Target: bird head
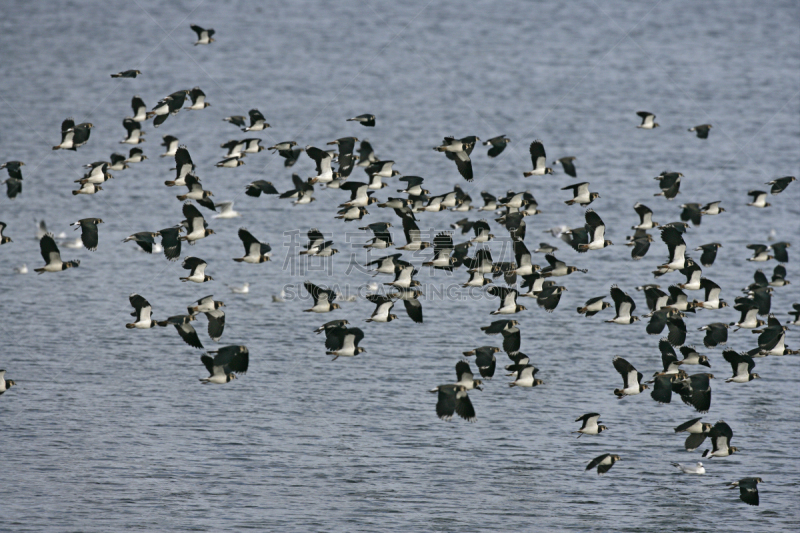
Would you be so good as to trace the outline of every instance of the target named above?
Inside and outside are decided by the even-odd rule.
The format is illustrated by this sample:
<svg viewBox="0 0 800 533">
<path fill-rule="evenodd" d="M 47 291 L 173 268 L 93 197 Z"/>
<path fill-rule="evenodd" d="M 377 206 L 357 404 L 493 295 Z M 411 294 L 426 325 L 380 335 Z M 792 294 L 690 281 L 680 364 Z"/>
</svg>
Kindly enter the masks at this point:
<svg viewBox="0 0 800 533">
<path fill-rule="evenodd" d="M 331 307 L 332 310 L 339 309 L 341 308 L 339 304 L 335 303 L 333 303 L 332 302 Z"/>
<path fill-rule="evenodd" d="M 367 350 L 361 347 L 358 347 L 356 351 L 357 354 L 363 353 L 367 352 L 365 351 Z"/>
<path fill-rule="evenodd" d="M 608 430 L 607 426 L 603 425 L 598 425 L 598 432 L 600 432 Z"/>
</svg>

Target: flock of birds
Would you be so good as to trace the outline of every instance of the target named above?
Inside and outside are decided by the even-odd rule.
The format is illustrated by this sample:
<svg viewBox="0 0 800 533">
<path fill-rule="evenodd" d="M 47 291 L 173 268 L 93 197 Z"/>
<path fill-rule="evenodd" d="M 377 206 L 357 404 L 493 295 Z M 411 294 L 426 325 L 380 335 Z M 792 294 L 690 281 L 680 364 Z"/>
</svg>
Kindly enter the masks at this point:
<svg viewBox="0 0 800 533">
<path fill-rule="evenodd" d="M 258 180 L 246 185 L 246 196 L 276 195 L 300 206 L 314 201 L 315 185 L 350 193 L 334 217 L 347 222 L 364 219 L 372 204 L 397 218 L 360 227 L 374 235 L 364 247 L 375 251 L 394 247 L 398 251 L 365 264 L 376 274 L 393 275 L 389 293 L 373 282 L 367 299 L 376 306 L 367 323 L 388 323 L 399 319 L 392 309 L 401 300 L 411 322 L 423 323 L 422 284 L 416 278 L 421 266 L 450 272 L 465 269 L 464 287 L 483 288 L 500 303 L 492 315 L 510 316 L 527 310 L 517 299 L 529 297 L 547 312 L 555 312 L 565 288 L 557 280 L 588 269 L 570 265 L 554 256 L 558 248 L 543 242 L 532 253 L 526 244 L 526 217 L 540 213 L 536 199 L 529 191 L 510 191 L 497 197 L 484 190 L 480 208 L 460 186 L 441 194 L 431 194 L 423 177 L 401 175 L 391 160 L 378 159 L 370 143 L 352 136 L 331 140 L 332 150 L 285 141 L 266 148 L 284 159 L 284 167 L 292 167 L 304 152 L 315 164 L 316 174 L 306 179 L 292 175 L 293 187 L 281 194 L 270 181 Z M 730 305 L 720 298 L 721 287 L 703 275 L 702 267 L 712 266 L 721 243 L 713 242 L 695 248 L 702 254 L 697 262 L 689 256 L 683 235 L 705 217 L 725 213 L 720 201 L 705 204 L 683 203 L 680 221 L 661 224 L 653 220 L 653 210 L 638 202 L 633 208 L 639 218 L 627 243 L 634 261 L 645 257 L 654 238 L 649 231 L 656 230 L 668 250 L 668 259 L 653 272 L 655 277 L 683 275 L 686 282 L 670 284 L 665 292 L 657 283 L 635 288 L 643 292 L 650 312 L 637 317 L 635 300 L 617 285 L 609 287 L 610 303 L 602 295 L 590 299 L 576 312 L 589 318 L 613 306 L 615 315 L 605 322 L 626 326 L 647 317 L 646 333 L 652 335 L 668 334 L 659 341 L 663 365 L 649 381 L 628 361 L 617 355 L 611 362 L 622 378 L 623 385 L 612 392 L 621 399 L 650 389 L 654 401 L 670 404 L 673 394 L 702 414 L 710 411 L 713 373 L 689 373 L 695 366 L 712 366 L 709 357 L 686 345 L 686 318 Z M 740 353 L 726 348 L 721 354 L 733 371 L 727 382 L 745 384 L 760 377 L 753 371 L 757 358 L 798 353 L 785 346 L 786 327 L 771 311 L 771 292 L 787 284 L 788 242 L 749 245 L 752 262 L 778 261 L 771 277 L 757 269 L 754 280 L 732 304 L 742 314 L 738 323 L 713 322 L 700 326 L 707 349 L 726 343 L 730 326 L 759 334 L 750 351 Z M 179 260 L 184 242 L 191 246 L 215 234 L 199 207 L 215 213 L 217 219 L 239 218 L 231 202 L 214 203 L 197 174 L 188 148 L 172 135 L 163 135 L 164 157 L 175 158 L 174 178 L 164 182 L 166 187 L 187 188 L 176 198 L 182 202 L 183 222 L 155 231 L 142 231 L 127 237 L 147 253 L 162 252 L 169 261 Z M 448 421 L 455 415 L 472 422 L 477 416 L 468 392 L 482 387 L 496 373 L 497 353 L 504 350 L 509 359 L 510 387 L 536 387 L 543 383 L 529 357 L 522 352 L 519 321 L 504 317 L 480 328 L 488 335 L 501 335 L 502 347 L 484 345 L 462 353 L 473 358 L 482 379 L 476 379 L 467 359 L 455 363 L 456 381 L 435 387 L 437 417 Z M 73 194 L 96 195 L 115 172 L 147 159 L 139 145 L 145 140 L 142 124 L 151 118 L 156 128 L 183 109 L 200 110 L 210 107 L 202 90 L 198 87 L 169 94 L 148 111 L 141 97 L 132 97 L 133 116 L 122 120 L 127 134 L 121 143 L 133 145 L 127 157 L 114 152 L 108 161 L 91 162 Z M 204 347 L 193 324 L 201 314 L 206 317 L 208 337 L 219 342 L 225 327 L 224 303 L 208 295 L 187 306 L 187 312 L 155 321 L 149 300 L 138 294 L 131 294 L 134 321 L 125 325 L 129 330 L 173 326 L 186 344 L 200 350 Z M 493 221 L 507 231 L 513 244 L 514 262 L 495 262 L 485 243 L 495 239 L 488 220 L 463 218 L 425 241 L 416 214 L 446 210 L 469 213 L 473 210 L 497 217 Z M 724 421 L 704 422 L 700 416 L 677 426 L 675 432 L 686 432 L 685 450 L 694 451 L 708 438 L 712 445 L 702 456 L 723 458 L 735 453 L 732 427 Z M 200 359 L 210 375 L 199 380 L 205 384 L 225 384 L 248 371 L 249 351 L 245 345 L 229 345 L 205 352 Z M 551 233 L 580 255 L 610 247 L 601 215 L 587 207 L 584 226 L 552 228 Z M 363 354 L 364 331 L 343 319 L 326 322 L 314 331 L 325 336 L 325 351 L 335 359 Z M 471 156 L 480 138 L 469 136 L 462 138 L 448 137 L 433 148 L 455 163 L 458 173 L 470 183 L 474 178 Z M 39 237 L 44 265 L 34 271 L 52 273 L 80 267 L 79 260 L 63 260 L 55 237 L 41 224 Z M 232 169 L 245 164 L 244 157 L 266 150 L 258 136 L 223 143 L 226 154 L 215 166 Z M 93 124 L 65 119 L 61 126 L 61 141 L 52 150 L 76 150 L 89 142 Z M 256 265 L 271 260 L 271 247 L 243 227 L 238 233 L 245 254 L 232 260 Z M 308 281 L 303 284 L 314 303 L 306 312 L 327 313 L 341 308 L 336 300 L 346 299 L 329 288 Z M 312 227 L 301 255 L 328 258 L 338 252 L 330 235 Z M 99 218 L 87 217 L 72 223 L 80 233 L 80 244 L 94 252 L 100 243 Z M 262 113 L 252 108 L 248 116 L 232 116 L 222 119 L 248 133 L 259 133 L 270 127 Z M 544 144 L 537 139 L 529 145 L 532 168 L 523 172 L 524 177 L 555 174 L 547 162 Z M 750 190 L 752 208 L 768 208 L 767 196 L 781 194 L 796 178 L 788 176 L 769 181 L 770 191 Z M 189 272 L 182 282 L 203 283 L 213 280 L 202 257 L 185 256 L 181 265 Z M 561 187 L 573 196 L 564 203 L 586 207 L 601 196 L 584 182 Z M 7 196 L 12 199 L 22 194 L 22 161 L 6 161 L 0 167 L 7 170 Z M 660 195 L 671 201 L 680 192 L 681 172 L 664 172 L 657 177 Z M 608 430 L 594 411 L 577 417 L 579 436 L 595 436 Z M 758 477 L 747 477 L 733 483 L 745 503 L 758 506 Z M 608 452 L 591 460 L 586 467 L 604 475 L 622 457 Z M 483 142 L 490 158 L 500 157 L 511 140 L 503 134 Z M 382 180 L 400 176 L 399 196 L 380 200 L 374 195 L 389 185 Z M 199 46 L 213 43 L 214 30 L 192 25 Z M 555 162 L 566 175 L 576 178 L 575 157 L 563 157 Z M 639 112 L 641 130 L 659 128 L 652 112 Z M 700 461 L 694 465 L 671 463 L 685 474 L 705 474 L 705 468 Z M 347 120 L 365 127 L 376 127 L 376 116 L 367 113 Z M 418 266 L 403 258 L 406 251 L 415 258 L 430 247 L 434 254 Z M 699 139 L 707 139 L 711 124 L 689 128 Z M 15 385 L 0 369 L 0 395 Z M 406 243 L 395 243 L 391 227 L 401 225 Z M 111 74 L 115 78 L 134 78 L 142 73 L 137 69 Z M 368 179 L 360 182 L 350 178 L 356 167 L 363 167 Z M 14 242 L 2 232 L 10 229 L 0 221 L 0 245 Z M 800 324 L 800 304 L 794 304 L 792 325 Z M 533 258 L 542 253 L 548 265 L 540 267 Z M 700 291 L 701 299 L 691 298 L 687 292 Z M 465 240 L 455 244 L 454 237 L 460 232 Z M 247 283 L 233 292 L 247 293 Z"/>
</svg>

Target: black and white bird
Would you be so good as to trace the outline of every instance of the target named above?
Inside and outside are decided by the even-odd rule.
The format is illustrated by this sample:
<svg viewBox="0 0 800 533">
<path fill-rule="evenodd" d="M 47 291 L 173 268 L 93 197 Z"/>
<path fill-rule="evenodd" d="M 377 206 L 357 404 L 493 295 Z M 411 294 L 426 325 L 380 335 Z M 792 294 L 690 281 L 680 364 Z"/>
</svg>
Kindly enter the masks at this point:
<svg viewBox="0 0 800 533">
<path fill-rule="evenodd" d="M 337 158 L 339 163 L 338 173 L 344 178 L 347 178 L 351 173 L 355 165 L 356 160 L 353 154 L 355 147 L 355 143 L 359 141 L 359 139 L 355 137 L 343 137 L 327 143 L 329 145 L 338 145 L 338 154 Z"/>
<path fill-rule="evenodd" d="M 581 421 L 583 426 L 578 430 L 574 432 L 579 433 L 578 438 L 580 438 L 583 434 L 590 435 L 596 435 L 608 429 L 607 427 L 599 422 L 600 414 L 598 413 L 587 413 L 575 419 L 576 422 Z"/>
<path fill-rule="evenodd" d="M 680 231 L 673 227 L 664 227 L 661 231 L 661 236 L 662 240 L 668 247 L 669 258 L 665 264 L 659 266 L 659 271 L 669 272 L 682 269 L 686 267 L 686 259 L 685 254 L 686 248 L 686 244 Z"/>
<path fill-rule="evenodd" d="M 535 387 L 544 384 L 543 380 L 535 378 L 535 375 L 539 369 L 530 364 L 519 366 L 516 375 L 515 381 L 508 383 L 509 387 Z"/>
<path fill-rule="evenodd" d="M 403 228 L 406 241 L 405 245 L 397 247 L 397 249 L 411 251 L 416 251 L 430 247 L 431 243 L 426 241 L 422 241 L 421 233 L 419 227 L 414 221 L 414 220 L 408 217 L 403 217 Z"/>
<path fill-rule="evenodd" d="M 198 204 L 210 209 L 216 210 L 213 202 L 209 198 L 214 194 L 210 191 L 204 190 L 199 180 L 196 176 L 190 174 L 185 177 L 184 182 L 188 190 L 187 194 L 176 195 L 176 198 L 181 201 L 190 200 L 194 200 L 198 202 Z"/>
<path fill-rule="evenodd" d="M 88 195 L 95 194 L 98 192 L 104 190 L 101 186 L 87 181 L 81 185 L 80 189 L 71 191 L 73 195 L 84 194 Z"/>
<path fill-rule="evenodd" d="M 116 73 L 109 75 L 113 78 L 135 78 L 142 73 L 141 71 L 133 69 L 127 70 Z"/>
<path fill-rule="evenodd" d="M 315 285 L 309 282 L 305 282 L 304 286 L 313 299 L 313 305 L 311 308 L 304 310 L 304 312 L 325 313 L 341 308 L 338 304 L 333 302 L 337 297 L 334 291 L 326 288 Z"/>
<path fill-rule="evenodd" d="M 499 297 L 501 301 L 499 308 L 491 313 L 492 315 L 505 314 L 514 314 L 525 310 L 527 308 L 517 303 L 517 298 L 519 294 L 517 290 L 506 287 L 492 286 L 486 291 L 491 295 Z"/>
<path fill-rule="evenodd" d="M 626 245 L 632 247 L 631 254 L 631 258 L 634 260 L 640 260 L 646 255 L 649 250 L 650 244 L 654 241 L 653 237 L 644 230 L 637 229 L 634 235 L 630 237 Z"/>
<path fill-rule="evenodd" d="M 758 477 L 746 477 L 731 483 L 730 488 L 739 488 L 741 501 L 742 501 L 752 506 L 759 506 L 759 501 L 758 484 L 763 482 L 762 478 Z"/>
<path fill-rule="evenodd" d="M 44 267 L 34 269 L 39 274 L 46 272 L 56 272 L 79 266 L 80 260 L 62 261 L 59 249 L 56 244 L 52 233 L 48 233 L 40 238 L 40 249 L 42 257 L 46 263 Z"/>
<path fill-rule="evenodd" d="M 537 305 L 551 314 L 557 306 L 564 291 L 568 290 L 563 286 L 559 286 L 553 283 L 552 285 L 543 285 L 542 289 L 536 294 L 537 301 Z"/>
<path fill-rule="evenodd" d="M 0 245 L 5 244 L 12 242 L 13 242 L 11 238 L 3 235 L 3 232 L 7 226 L 7 224 L 3 222 L 0 222 Z"/>
<path fill-rule="evenodd" d="M 469 136 L 459 139 L 452 137 L 445 137 L 441 146 L 434 147 L 434 150 L 445 153 L 447 157 L 456 163 L 458 171 L 464 179 L 470 182 L 474 180 L 472 164 L 470 157 L 475 144 L 480 139 L 475 136 Z"/>
<path fill-rule="evenodd" d="M 93 124 L 89 123 L 83 123 L 75 125 L 73 118 L 67 118 L 62 122 L 61 129 L 61 140 L 60 144 L 52 147 L 53 150 L 66 149 L 76 151 L 78 147 L 84 146 L 89 138 Z"/>
<path fill-rule="evenodd" d="M 645 384 L 642 384 L 643 375 L 639 372 L 626 360 L 619 356 L 615 356 L 613 360 L 614 367 L 622 377 L 624 384 L 623 388 L 614 390 L 614 394 L 619 398 L 629 395 L 637 395 L 649 387 Z"/>
<path fill-rule="evenodd" d="M 227 151 L 225 158 L 237 158 L 244 157 L 243 151 L 244 151 L 246 144 L 244 141 L 238 140 L 229 140 L 229 141 L 220 145 L 220 148 L 226 149 Z"/>
<path fill-rule="evenodd" d="M 765 208 L 771 206 L 770 202 L 766 202 L 767 194 L 769 194 L 765 191 L 757 190 L 750 190 L 747 194 L 752 197 L 752 201 L 745 205 L 761 208 Z"/>
<path fill-rule="evenodd" d="M 195 87 L 189 91 L 188 95 L 191 100 L 192 104 L 185 109 L 192 110 L 199 110 L 204 109 L 210 106 L 211 104 L 205 101 L 206 97 L 205 93 L 199 87 Z"/>
<path fill-rule="evenodd" d="M 262 193 L 265 194 L 272 194 L 277 195 L 279 193 L 272 183 L 268 181 L 264 180 L 257 180 L 252 182 L 246 186 L 245 194 L 252 197 L 260 197 Z"/>
<path fill-rule="evenodd" d="M 159 235 L 155 232 L 148 232 L 138 232 L 127 237 L 121 242 L 126 242 L 133 241 L 144 251 L 151 254 L 153 251 L 153 246 L 155 243 L 155 237 Z"/>
<path fill-rule="evenodd" d="M 91 251 L 95 251 L 97 249 L 99 238 L 97 224 L 103 223 L 103 220 L 96 218 L 83 218 L 69 225 L 76 226 L 74 230 L 81 229 L 81 240 L 86 248 Z M 0 235 L 2 232 L 2 227 L 0 227 Z M 0 225 L 5 226 L 1 222 Z"/>
<path fill-rule="evenodd" d="M 364 247 L 365 248 L 385 249 L 388 248 L 394 244 L 391 232 L 390 233 L 389 228 L 392 227 L 391 223 L 385 222 L 376 222 L 360 228 L 362 230 L 369 230 L 373 232 L 374 237 L 368 240 Z"/>
<path fill-rule="evenodd" d="M 705 216 L 711 216 L 720 214 L 726 210 L 718 205 L 722 202 L 720 201 L 716 201 L 705 204 L 701 209 L 701 214 Z"/>
<path fill-rule="evenodd" d="M 698 138 L 703 139 L 707 139 L 709 134 L 710 129 L 712 128 L 712 124 L 702 124 L 688 129 L 689 132 L 695 132 Z"/>
<path fill-rule="evenodd" d="M 180 257 L 181 247 L 180 235 L 184 228 L 185 227 L 179 225 L 174 227 L 167 228 L 157 231 L 156 236 L 161 236 L 161 243 L 165 257 L 170 261 L 175 261 Z"/>
<path fill-rule="evenodd" d="M 605 296 L 600 296 L 591 298 L 585 302 L 584 306 L 577 308 L 577 312 L 586 316 L 589 317 L 593 316 L 605 309 L 611 307 L 611 303 L 603 301 Z"/>
<path fill-rule="evenodd" d="M 553 169 L 546 166 L 546 155 L 543 143 L 539 140 L 535 140 L 530 145 L 529 150 L 531 157 L 533 168 L 532 170 L 524 172 L 523 176 L 527 177 L 537 175 L 553 174 Z"/>
<path fill-rule="evenodd" d="M 195 24 L 191 24 L 190 27 L 197 35 L 197 40 L 193 45 L 205 45 L 214 42 L 213 36 L 215 33 L 215 29 L 205 29 Z"/>
<path fill-rule="evenodd" d="M 242 129 L 246 127 L 246 117 L 241 115 L 235 115 L 233 116 L 226 117 L 222 119 L 222 120 L 230 123 Z"/>
<path fill-rule="evenodd" d="M 614 464 L 622 458 L 618 455 L 614 454 L 603 454 L 593 459 L 586 467 L 585 471 L 587 471 L 597 467 L 598 475 L 602 475 L 609 471 Z"/>
<path fill-rule="evenodd" d="M 658 181 L 661 192 L 655 194 L 654 196 L 663 196 L 668 200 L 672 200 L 679 194 L 681 181 L 683 174 L 679 172 L 671 172 L 664 171 L 660 175 L 653 178 Z"/>
<path fill-rule="evenodd" d="M 130 304 L 134 307 L 134 311 L 130 314 L 135 318 L 134 322 L 126 324 L 126 329 L 149 329 L 156 326 L 156 322 L 151 318 L 152 308 L 151 304 L 143 297 L 138 294 L 134 293 L 129 296 Z"/>
<path fill-rule="evenodd" d="M 725 382 L 745 383 L 761 377 L 757 374 L 752 372 L 755 365 L 753 358 L 746 354 L 740 354 L 733 350 L 723 350 L 723 356 L 731 365 L 733 373 L 732 377 Z"/>
<path fill-rule="evenodd" d="M 472 422 L 476 420 L 475 410 L 468 396 L 466 386 L 455 384 L 446 384 L 436 387 L 430 391 L 438 393 L 438 400 L 436 406 L 436 412 L 438 417 L 443 420 L 448 421 L 456 414 L 467 421 Z"/>
<path fill-rule="evenodd" d="M 435 236 L 433 241 L 434 255 L 432 260 L 423 263 L 423 266 L 431 266 L 437 269 L 442 269 L 448 271 L 452 271 L 456 260 L 452 255 L 455 249 L 451 234 L 447 232 L 441 232 Z"/>
<path fill-rule="evenodd" d="M 644 111 L 639 111 L 636 113 L 642 120 L 641 124 L 637 126 L 637 128 L 646 129 L 653 129 L 661 126 L 657 123 L 655 123 L 656 116 L 650 112 Z"/>
<path fill-rule="evenodd" d="M 714 376 L 708 373 L 700 373 L 691 375 L 684 379 L 673 383 L 673 392 L 678 393 L 685 404 L 694 407 L 698 412 L 705 413 L 710 409 L 711 397 L 711 388 L 710 381 Z"/>
<path fill-rule="evenodd" d="M 366 319 L 367 322 L 375 322 L 384 323 L 389 322 L 398 318 L 396 314 L 391 314 L 390 312 L 394 305 L 394 300 L 387 296 L 379 294 L 371 294 L 366 296 L 366 299 L 376 305 L 376 307 L 369 319 Z"/>
<path fill-rule="evenodd" d="M 458 361 L 455 368 L 457 379 L 456 385 L 460 386 L 464 386 L 466 390 L 472 390 L 474 389 L 483 390 L 482 386 L 482 380 L 475 380 L 468 361 Z"/>
<path fill-rule="evenodd" d="M 200 381 L 204 384 L 222 384 L 227 383 L 236 378 L 236 374 L 246 374 L 249 364 L 249 349 L 245 346 L 230 345 L 222 347 L 217 350 L 208 352 L 200 358 L 210 375 L 208 378 L 201 378 Z"/>
<path fill-rule="evenodd" d="M 631 324 L 634 322 L 639 320 L 639 317 L 631 315 L 636 310 L 636 305 L 631 297 L 616 285 L 612 285 L 610 289 L 610 294 L 615 306 L 616 313 L 615 318 L 605 321 L 618 324 Z"/>
<path fill-rule="evenodd" d="M 271 246 L 266 243 L 262 243 L 257 239 L 248 231 L 241 227 L 237 233 L 245 248 L 245 256 L 232 259 L 237 262 L 244 262 L 252 264 L 262 263 L 270 260 L 271 256 Z"/>
<path fill-rule="evenodd" d="M 553 165 L 560 164 L 566 174 L 576 179 L 577 175 L 576 169 L 574 165 L 574 160 L 577 158 L 573 156 L 569 156 L 567 157 L 563 157 L 553 162 Z"/>
<path fill-rule="evenodd" d="M 202 349 L 203 345 L 200 341 L 196 331 L 190 322 L 196 319 L 193 315 L 178 315 L 167 318 L 166 320 L 157 322 L 158 326 L 165 327 L 172 324 L 175 327 L 183 341 L 194 348 Z"/>
<path fill-rule="evenodd" d="M 748 261 L 755 262 L 764 262 L 774 258 L 774 256 L 769 254 L 770 247 L 766 245 L 760 244 L 749 244 L 745 247 L 753 251 L 753 256 L 747 259 Z"/>
<path fill-rule="evenodd" d="M 552 254 L 546 254 L 545 258 L 548 262 L 548 266 L 541 269 L 540 273 L 544 278 L 551 277 L 559 277 L 568 275 L 575 272 L 587 273 L 587 269 L 581 269 L 576 266 L 569 266 L 564 262 L 559 260 Z"/>
<path fill-rule="evenodd" d="M 698 462 L 694 465 L 686 465 L 679 463 L 672 462 L 671 465 L 675 467 L 683 473 L 690 474 L 701 475 L 706 473 L 705 469 L 702 462 Z"/>
<path fill-rule="evenodd" d="M 713 347 L 721 344 L 724 345 L 727 341 L 729 324 L 720 322 L 712 323 L 698 328 L 699 331 L 707 331 L 703 340 L 704 346 L 709 347 Z"/>
<path fill-rule="evenodd" d="M 0 395 L 4 394 L 6 391 L 16 384 L 14 380 L 5 379 L 6 369 L 0 369 Z"/>
<path fill-rule="evenodd" d="M 242 128 L 242 131 L 264 131 L 262 130 L 272 127 L 266 121 L 266 120 L 262 113 L 257 109 L 252 109 L 248 111 L 250 122 L 250 126 Z"/>
<path fill-rule="evenodd" d="M 349 118 L 348 117 L 347 121 L 352 121 L 357 122 L 363 126 L 368 127 L 374 127 L 376 118 L 375 115 L 369 114 L 362 114 L 355 117 Z"/>
<path fill-rule="evenodd" d="M 181 186 L 186 185 L 186 177 L 192 174 L 195 168 L 188 150 L 186 146 L 179 146 L 175 152 L 176 174 L 175 180 L 164 181 L 166 186 Z"/>
<path fill-rule="evenodd" d="M 738 451 L 738 448 L 730 446 L 733 435 L 732 430 L 728 424 L 723 421 L 719 421 L 710 429 L 708 436 L 712 443 L 712 450 L 704 450 L 702 457 L 726 457 Z"/>
<path fill-rule="evenodd" d="M 213 229 L 208 228 L 204 218 L 197 208 L 189 202 L 183 204 L 183 214 L 186 220 L 187 228 L 187 234 L 179 237 L 180 241 L 187 241 L 191 246 L 198 240 L 215 233 Z"/>
<path fill-rule="evenodd" d="M 305 151 L 308 156 L 315 161 L 317 175 L 312 177 L 312 183 L 318 183 L 326 184 L 332 182 L 334 178 L 334 173 L 331 165 L 333 159 L 331 154 L 314 146 L 306 146 Z"/>
<path fill-rule="evenodd" d="M 482 377 L 492 378 L 496 368 L 496 360 L 495 353 L 499 352 L 500 348 L 492 346 L 484 346 L 468 351 L 463 352 L 464 356 L 476 356 L 476 364 Z"/>
<path fill-rule="evenodd" d="M 25 163 L 21 161 L 7 161 L 7 162 L 0 164 L 0 169 L 6 169 L 9 176 L 6 180 L 2 182 L 7 188 L 7 196 L 10 200 L 16 198 L 22 191 L 22 184 L 23 178 L 21 168 Z"/>
<path fill-rule="evenodd" d="M 700 278 L 700 288 L 705 291 L 705 296 L 702 302 L 696 300 L 690 304 L 694 307 L 713 310 L 727 307 L 728 305 L 725 301 L 720 299 L 721 287 L 711 280 L 704 278 Z"/>
<path fill-rule="evenodd" d="M 702 251 L 700 262 L 704 266 L 711 266 L 715 261 L 718 249 L 723 246 L 719 243 L 709 243 L 700 246 L 694 249 L 696 251 Z"/>
<path fill-rule="evenodd" d="M 659 226 L 658 222 L 652 220 L 653 213 L 651 209 L 645 205 L 640 203 L 635 203 L 634 209 L 640 218 L 640 222 L 638 225 L 632 226 L 632 229 L 639 230 L 645 230 L 652 229 Z"/>
<path fill-rule="evenodd" d="M 671 403 L 672 391 L 672 384 L 675 382 L 680 380 L 682 375 L 685 376 L 685 373 L 679 374 L 656 373 L 652 381 L 647 382 L 653 384 L 653 389 L 651 392 L 652 399 L 662 404 L 666 404 Z"/>
<path fill-rule="evenodd" d="M 492 138 L 482 143 L 485 147 L 491 145 L 491 147 L 488 151 L 487 155 L 492 158 L 499 156 L 505 149 L 506 145 L 512 141 L 504 135 L 500 135 Z"/>
<path fill-rule="evenodd" d="M 326 355 L 335 355 L 334 360 L 341 356 L 351 357 L 367 351 L 363 348 L 358 346 L 359 342 L 364 338 L 364 332 L 359 328 L 346 328 L 343 325 L 325 332 L 327 336 L 325 345 L 327 350 Z"/>
<path fill-rule="evenodd" d="M 580 183 L 566 186 L 561 188 L 561 190 L 572 190 L 573 198 L 564 202 L 568 205 L 577 204 L 583 206 L 591 204 L 595 199 L 600 198 L 600 194 L 596 192 L 589 192 L 589 182 L 582 182 Z"/>
<path fill-rule="evenodd" d="M 163 135 L 162 140 L 161 146 L 165 146 L 165 152 L 159 155 L 161 157 L 173 157 L 176 155 L 179 144 L 179 139 L 171 135 Z"/>
<path fill-rule="evenodd" d="M 420 289 L 413 287 L 398 287 L 394 287 L 397 292 L 387 295 L 392 298 L 396 298 L 402 300 L 407 314 L 415 323 L 423 323 L 423 315 L 421 302 L 418 299 L 421 294 Z"/>
<path fill-rule="evenodd" d="M 481 327 L 481 330 L 490 335 L 502 334 L 503 338 L 503 349 L 506 353 L 511 354 L 519 351 L 521 342 L 520 330 L 518 327 L 518 321 L 514 320 L 498 320 L 493 322 L 488 326 Z"/>
<path fill-rule="evenodd" d="M 245 163 L 241 158 L 237 157 L 226 157 L 220 161 L 215 164 L 216 167 L 221 168 L 235 168 L 244 165 Z"/>
<path fill-rule="evenodd" d="M 141 127 L 141 123 L 130 118 L 125 118 L 122 123 L 127 133 L 125 138 L 119 144 L 130 144 L 137 145 L 145 141 Z"/>
<path fill-rule="evenodd" d="M 584 252 L 590 250 L 598 250 L 613 244 L 610 240 L 605 239 L 605 225 L 601 218 L 593 209 L 590 208 L 585 211 L 586 228 L 588 235 L 588 243 L 578 245 L 578 252 Z"/>
<path fill-rule="evenodd" d="M 791 182 L 796 181 L 796 178 L 793 176 L 788 176 L 779 178 L 766 183 L 767 185 L 771 185 L 770 193 L 773 195 L 776 195 L 782 192 L 788 187 Z"/>
<path fill-rule="evenodd" d="M 687 451 L 693 451 L 701 445 L 712 428 L 712 424 L 702 422 L 700 418 L 694 418 L 674 428 L 675 433 L 684 432 L 690 433 L 689 434 L 685 441 L 684 446 Z"/>
<path fill-rule="evenodd" d="M 786 263 L 789 261 L 787 249 L 791 244 L 787 242 L 779 242 L 771 244 L 771 248 L 774 255 L 774 259 L 781 263 Z"/>
<path fill-rule="evenodd" d="M 213 277 L 204 273 L 208 263 L 202 259 L 191 256 L 186 256 L 181 266 L 186 270 L 190 270 L 190 275 L 186 277 L 181 277 L 180 280 L 184 282 L 189 281 L 200 283 L 209 281 L 213 281 Z"/>
</svg>

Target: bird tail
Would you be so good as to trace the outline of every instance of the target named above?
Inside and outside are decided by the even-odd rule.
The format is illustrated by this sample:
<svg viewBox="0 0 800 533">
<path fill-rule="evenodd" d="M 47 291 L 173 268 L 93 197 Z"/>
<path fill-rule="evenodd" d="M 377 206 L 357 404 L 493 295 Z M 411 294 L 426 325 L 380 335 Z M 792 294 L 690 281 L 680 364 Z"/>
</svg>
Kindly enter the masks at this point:
<svg viewBox="0 0 800 533">
<path fill-rule="evenodd" d="M 508 384 L 510 386 L 508 387 L 513 387 L 517 385 L 513 382 Z"/>
<path fill-rule="evenodd" d="M 39 274 L 40 274 L 45 272 L 45 268 L 37 268 L 33 270 Z"/>
<path fill-rule="evenodd" d="M 178 195 L 176 196 L 179 200 L 183 201 L 187 199 L 187 195 Z"/>
<path fill-rule="evenodd" d="M 708 449 L 703 452 L 702 457 L 706 458 L 709 454 L 709 450 Z"/>
<path fill-rule="evenodd" d="M 169 187 L 175 186 L 177 182 L 168 180 L 169 181 L 165 181 L 164 184 Z"/>
<path fill-rule="evenodd" d="M 133 323 L 128 323 L 127 325 L 126 323 L 126 328 L 129 329 L 133 329 L 135 327 Z"/>
<path fill-rule="evenodd" d="M 73 195 L 78 195 L 79 193 L 80 192 L 75 190 L 73 191 L 72 192 Z"/>
<path fill-rule="evenodd" d="M 579 314 L 583 314 L 587 312 L 587 308 L 585 307 L 580 307 L 576 309 Z"/>
<path fill-rule="evenodd" d="M 238 262 L 242 262 L 245 260 L 242 258 L 233 258 L 234 261 Z"/>
</svg>

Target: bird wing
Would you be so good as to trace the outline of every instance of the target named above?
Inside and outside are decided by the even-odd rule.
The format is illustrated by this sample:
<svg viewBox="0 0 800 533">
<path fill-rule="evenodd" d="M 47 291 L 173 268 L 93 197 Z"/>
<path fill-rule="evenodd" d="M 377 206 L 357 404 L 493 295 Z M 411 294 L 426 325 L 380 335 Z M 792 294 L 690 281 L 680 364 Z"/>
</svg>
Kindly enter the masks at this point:
<svg viewBox="0 0 800 533">
<path fill-rule="evenodd" d="M 48 264 L 61 261 L 60 252 L 56 244 L 52 234 L 48 233 L 40 239 L 40 248 L 41 254 L 45 262 Z"/>
</svg>

